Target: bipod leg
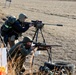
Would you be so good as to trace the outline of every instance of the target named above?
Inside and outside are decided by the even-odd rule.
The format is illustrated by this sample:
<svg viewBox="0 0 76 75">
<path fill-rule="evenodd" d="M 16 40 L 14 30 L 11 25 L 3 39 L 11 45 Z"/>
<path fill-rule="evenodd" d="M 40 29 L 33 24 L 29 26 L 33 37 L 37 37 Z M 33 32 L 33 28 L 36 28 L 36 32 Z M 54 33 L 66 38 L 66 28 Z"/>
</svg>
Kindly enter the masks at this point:
<svg viewBox="0 0 76 75">
<path fill-rule="evenodd" d="M 41 29 L 40 29 L 43 40 L 43 43 L 45 43 L 45 40 Z"/>
<path fill-rule="evenodd" d="M 49 56 L 48 57 L 48 62 L 51 62 L 52 64 L 52 50 L 51 52 L 52 47 L 50 47 L 47 51 Z"/>
</svg>

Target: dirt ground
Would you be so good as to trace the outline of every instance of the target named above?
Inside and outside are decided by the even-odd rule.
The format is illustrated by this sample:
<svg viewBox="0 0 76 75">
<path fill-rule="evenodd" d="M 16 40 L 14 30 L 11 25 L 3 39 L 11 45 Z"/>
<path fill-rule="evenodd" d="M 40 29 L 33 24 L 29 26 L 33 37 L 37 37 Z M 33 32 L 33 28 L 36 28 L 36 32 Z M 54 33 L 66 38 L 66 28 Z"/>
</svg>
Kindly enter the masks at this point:
<svg viewBox="0 0 76 75">
<path fill-rule="evenodd" d="M 8 1 L 6 7 L 5 4 L 5 0 L 0 0 L 0 23 L 3 23 L 2 18 L 6 16 L 4 15 L 13 15 L 17 17 L 18 19 L 18 15 L 21 13 L 24 13 L 28 16 L 28 20 L 26 21 L 36 20 L 40 20 L 44 23 L 56 24 L 60 24 L 64 25 L 62 27 L 50 25 L 45 25 L 43 29 L 43 33 L 47 44 L 54 45 L 62 45 L 62 47 L 56 47 L 52 48 L 52 57 L 53 61 L 60 60 L 68 61 L 69 62 L 76 65 L 76 2 L 71 0 L 72 1 L 60 1 L 54 0 L 56 1 L 50 0 L 12 0 L 11 5 L 10 3 L 10 8 L 9 5 Z M 35 69 L 37 65 L 38 66 L 43 65 L 43 62 L 46 61 L 47 61 L 47 55 L 44 56 L 41 55 L 37 56 L 36 55 L 35 65 Z M 33 27 L 31 28 L 26 32 L 22 34 L 24 35 L 22 36 L 28 36 L 33 37 L 35 30 L 35 28 Z M 42 39 L 42 38 L 40 34 L 39 35 L 39 40 L 41 43 Z M 76 68 L 75 66 L 75 70 L 76 72 Z"/>
</svg>

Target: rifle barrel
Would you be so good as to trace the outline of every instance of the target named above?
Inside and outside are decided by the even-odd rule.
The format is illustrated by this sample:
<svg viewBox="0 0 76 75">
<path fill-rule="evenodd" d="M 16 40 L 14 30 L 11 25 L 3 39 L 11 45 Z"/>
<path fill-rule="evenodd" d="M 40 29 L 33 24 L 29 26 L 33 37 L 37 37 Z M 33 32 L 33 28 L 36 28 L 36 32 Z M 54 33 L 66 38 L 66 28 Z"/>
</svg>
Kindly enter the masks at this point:
<svg viewBox="0 0 76 75">
<path fill-rule="evenodd" d="M 44 23 L 43 24 L 47 25 L 51 25 L 60 26 L 64 26 L 61 24 L 52 24 Z"/>
<path fill-rule="evenodd" d="M 39 45 L 37 46 L 44 47 L 63 47 L 60 45 Z"/>
</svg>

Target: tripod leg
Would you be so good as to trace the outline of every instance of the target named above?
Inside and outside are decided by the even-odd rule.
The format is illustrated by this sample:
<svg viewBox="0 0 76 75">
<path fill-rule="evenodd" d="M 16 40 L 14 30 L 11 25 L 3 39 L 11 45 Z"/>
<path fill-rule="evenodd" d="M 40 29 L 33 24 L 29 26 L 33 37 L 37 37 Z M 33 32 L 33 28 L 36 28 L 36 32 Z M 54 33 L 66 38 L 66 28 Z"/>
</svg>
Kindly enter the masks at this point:
<svg viewBox="0 0 76 75">
<path fill-rule="evenodd" d="M 45 40 L 41 29 L 40 29 L 43 40 L 43 43 L 45 43 Z"/>
<path fill-rule="evenodd" d="M 39 29 L 37 29 L 36 38 L 35 42 L 36 41 L 37 43 L 38 35 Z"/>
<path fill-rule="evenodd" d="M 36 30 L 32 40 L 33 41 L 36 35 L 37 31 L 38 30 Z"/>
<path fill-rule="evenodd" d="M 33 41 L 35 39 L 35 42 L 37 42 L 38 36 L 39 29 L 38 28 L 35 32 L 34 36 L 32 40 Z M 36 40 L 35 38 L 36 37 Z"/>
</svg>

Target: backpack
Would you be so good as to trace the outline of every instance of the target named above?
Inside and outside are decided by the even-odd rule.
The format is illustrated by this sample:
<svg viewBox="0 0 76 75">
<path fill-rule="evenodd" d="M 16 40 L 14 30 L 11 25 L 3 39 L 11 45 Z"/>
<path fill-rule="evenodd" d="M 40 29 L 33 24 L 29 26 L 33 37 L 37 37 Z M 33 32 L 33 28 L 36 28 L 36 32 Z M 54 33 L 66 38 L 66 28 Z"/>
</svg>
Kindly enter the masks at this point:
<svg viewBox="0 0 76 75">
<path fill-rule="evenodd" d="M 7 34 L 11 29 L 12 31 L 12 25 L 15 23 L 16 19 L 15 17 L 11 16 L 9 17 L 8 18 L 5 22 L 1 27 L 1 35 L 4 36 L 6 35 L 4 34 Z"/>
</svg>

